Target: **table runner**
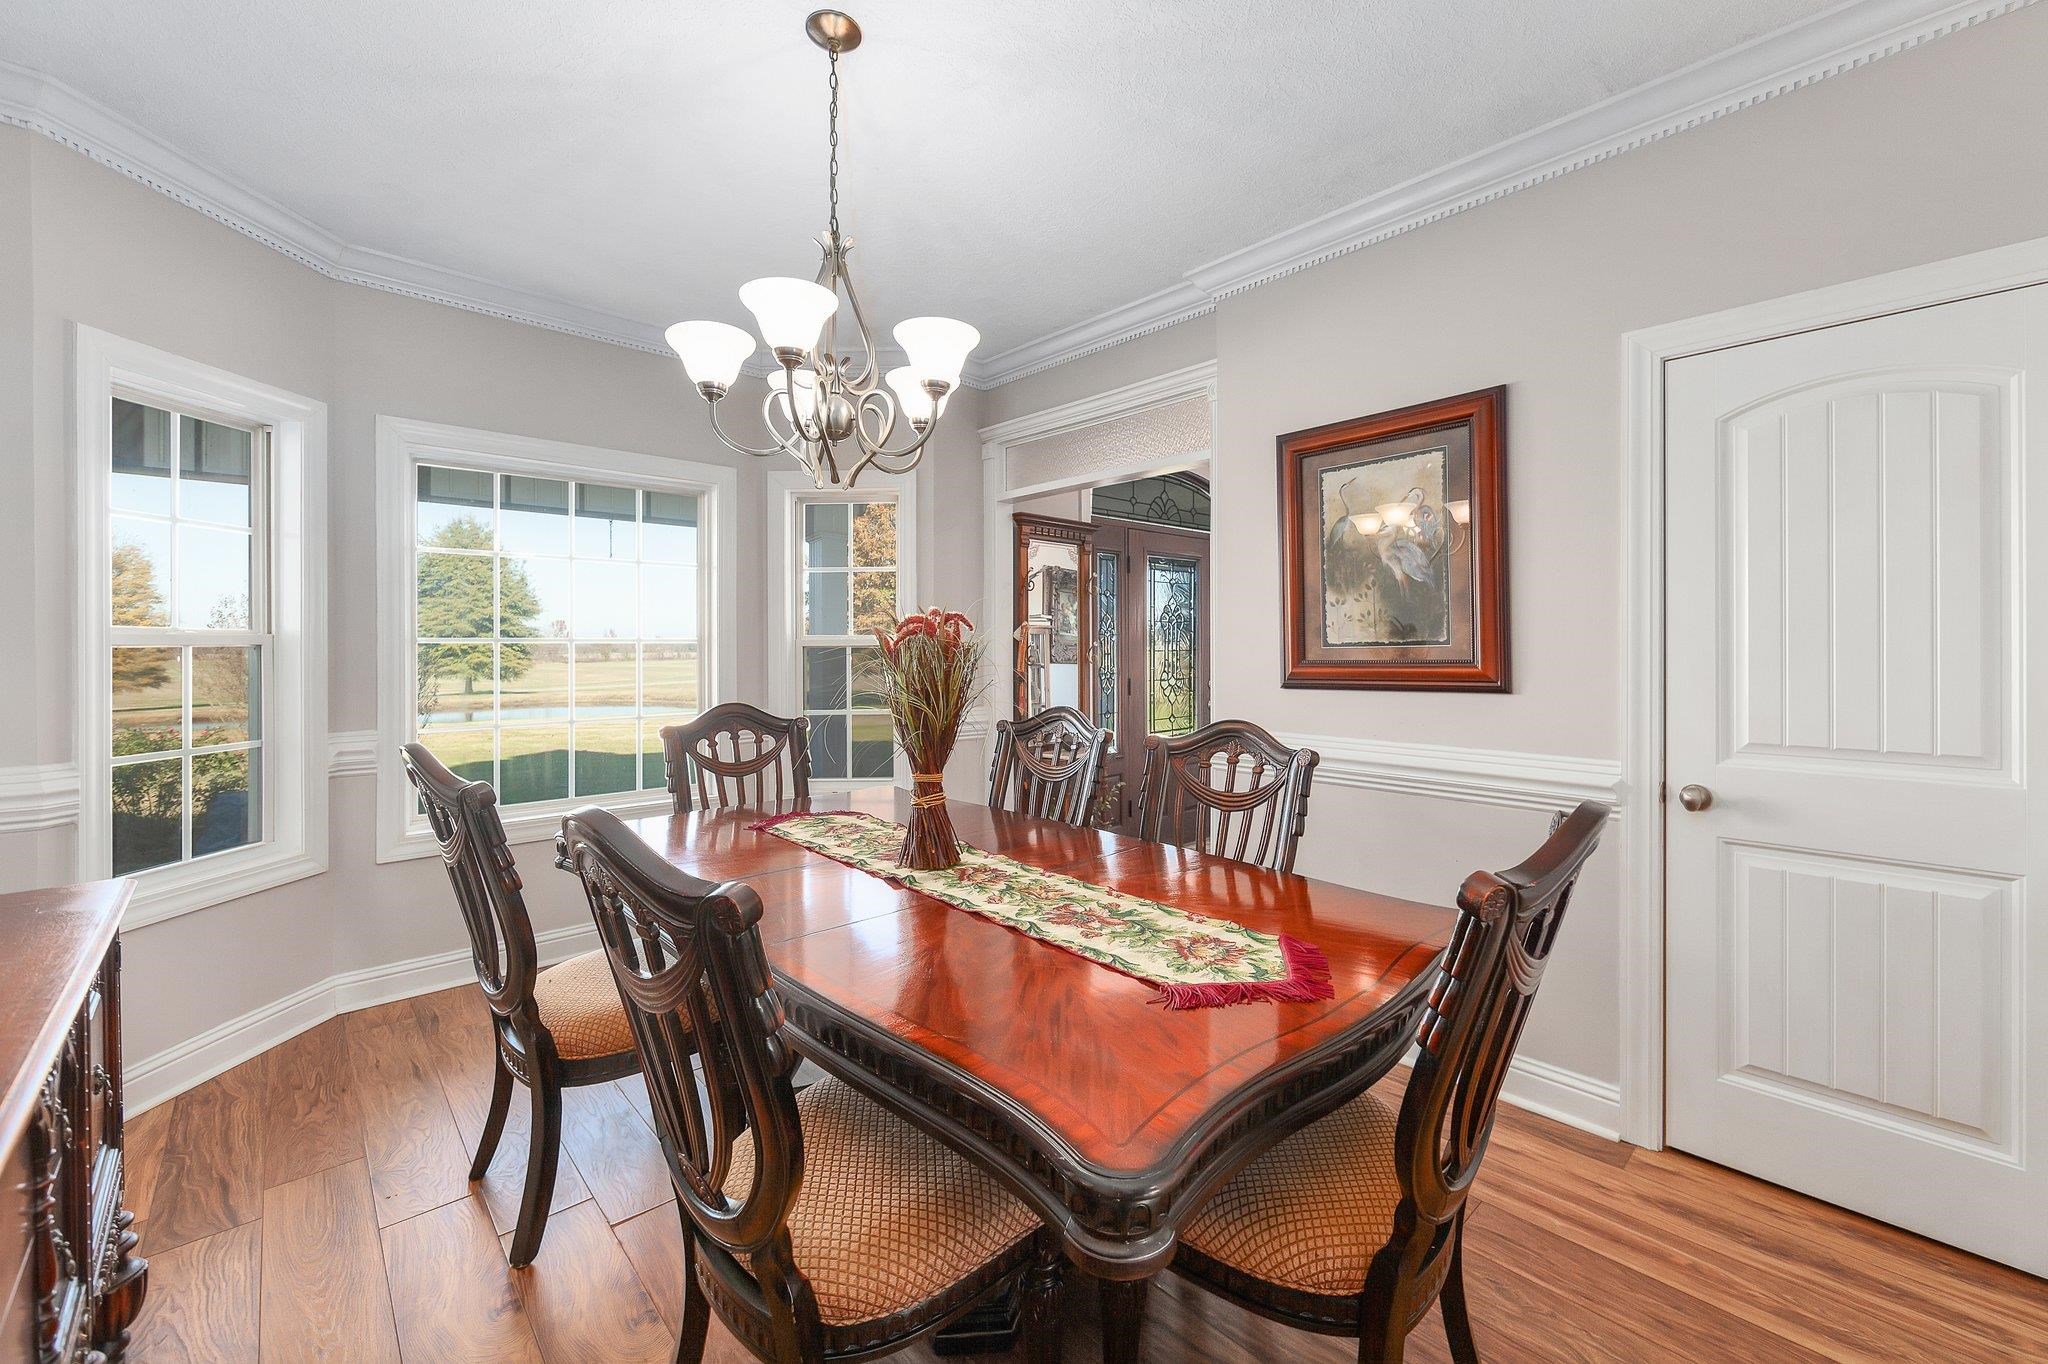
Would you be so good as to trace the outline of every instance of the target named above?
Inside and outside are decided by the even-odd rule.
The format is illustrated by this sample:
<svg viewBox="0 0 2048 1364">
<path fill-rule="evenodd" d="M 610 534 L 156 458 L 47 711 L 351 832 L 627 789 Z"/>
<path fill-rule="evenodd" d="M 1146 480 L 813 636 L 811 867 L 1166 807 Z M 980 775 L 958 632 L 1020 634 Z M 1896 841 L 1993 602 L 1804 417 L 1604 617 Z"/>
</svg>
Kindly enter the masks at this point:
<svg viewBox="0 0 2048 1364">
<path fill-rule="evenodd" d="M 1275 935 L 1091 884 L 961 844 L 961 864 L 944 870 L 914 871 L 897 866 L 904 827 L 863 812 L 840 812 L 781 814 L 750 826 L 981 917 L 1159 988 L 1158 1002 L 1176 1010 L 1261 1002 L 1309 1002 L 1333 997 L 1327 961 L 1321 949 L 1288 935 Z"/>
</svg>

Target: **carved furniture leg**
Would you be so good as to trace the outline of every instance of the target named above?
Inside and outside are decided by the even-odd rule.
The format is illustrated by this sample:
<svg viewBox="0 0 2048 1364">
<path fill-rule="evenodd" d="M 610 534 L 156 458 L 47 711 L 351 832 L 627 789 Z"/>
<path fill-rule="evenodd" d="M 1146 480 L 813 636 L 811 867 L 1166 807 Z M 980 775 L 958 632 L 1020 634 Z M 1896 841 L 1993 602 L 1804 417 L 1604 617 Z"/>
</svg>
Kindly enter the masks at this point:
<svg viewBox="0 0 2048 1364">
<path fill-rule="evenodd" d="M 1043 1229 L 1038 1235 L 1034 1260 L 1025 1270 L 1023 1278 L 1023 1328 L 1028 1364 L 1057 1364 L 1061 1357 L 1061 1323 L 1059 1303 L 1065 1256 L 1059 1237 Z"/>
<path fill-rule="evenodd" d="M 494 1066 L 493 1087 L 486 1118 L 468 1177 L 473 1183 L 484 1177 L 497 1148 L 506 1122 L 514 1079 L 495 1043 L 494 1037 L 493 1056 Z"/>
<path fill-rule="evenodd" d="M 1102 1364 L 1138 1364 L 1145 1304 L 1151 1282 L 1150 1278 L 1129 1280 L 1099 1280 L 1099 1287 L 1102 1321 Z"/>
<path fill-rule="evenodd" d="M 562 1098 L 559 1084 L 550 1072 L 536 1065 L 531 1077 L 532 1115 L 527 1171 L 518 1222 L 508 1258 L 512 1267 L 524 1267 L 536 1256 L 548 1215 L 555 1181 L 562 1114 Z"/>
<path fill-rule="evenodd" d="M 683 1267 L 684 1295 L 683 1312 L 673 1359 L 675 1364 L 700 1364 L 704 1353 L 710 1316 L 710 1308 L 697 1277 L 695 1242 L 695 1233 L 679 1201 L 677 1205 L 684 1239 L 684 1260 Z"/>
<path fill-rule="evenodd" d="M 1458 1226 L 1454 1229 L 1447 1276 L 1440 1294 L 1440 1307 L 1451 1356 L 1455 1364 L 1480 1364 L 1470 1324 L 1462 1276 L 1463 1213 L 1459 1214 Z"/>
</svg>

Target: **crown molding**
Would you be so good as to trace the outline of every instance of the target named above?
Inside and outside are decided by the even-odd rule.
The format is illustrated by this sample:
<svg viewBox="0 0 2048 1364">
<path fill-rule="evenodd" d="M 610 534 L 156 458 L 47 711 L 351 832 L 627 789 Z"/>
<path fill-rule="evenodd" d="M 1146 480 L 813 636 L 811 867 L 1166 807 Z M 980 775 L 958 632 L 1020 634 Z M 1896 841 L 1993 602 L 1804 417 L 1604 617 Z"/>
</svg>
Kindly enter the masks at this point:
<svg viewBox="0 0 2048 1364">
<path fill-rule="evenodd" d="M 1816 82 L 2034 3 L 2030 0 L 1986 0 L 1933 4 L 1925 0 L 1857 0 L 1769 34 L 1186 272 L 1181 283 L 968 365 L 962 383 L 981 390 L 1005 384 L 1212 312 L 1220 300 Z M 0 61 L 0 121 L 43 134 L 335 280 L 656 354 L 669 355 L 658 326 L 343 241 L 298 214 L 216 172 L 81 93 L 19 65 Z"/>
<path fill-rule="evenodd" d="M 132 122 L 68 86 L 17 64 L 0 61 L 0 121 L 43 135 L 198 212 L 332 279 L 647 352 L 670 354 L 659 328 L 587 307 L 346 242 L 289 209 L 199 162 Z"/>
<path fill-rule="evenodd" d="M 1173 287 L 981 361 L 972 368 L 971 382 L 986 389 L 1009 383 L 1207 313 L 1226 298 L 1708 122 L 1769 99 L 2027 6 L 2036 0 L 1984 0 L 1931 4 L 1926 0 L 1859 0 L 1771 33 L 1195 268 Z"/>
</svg>

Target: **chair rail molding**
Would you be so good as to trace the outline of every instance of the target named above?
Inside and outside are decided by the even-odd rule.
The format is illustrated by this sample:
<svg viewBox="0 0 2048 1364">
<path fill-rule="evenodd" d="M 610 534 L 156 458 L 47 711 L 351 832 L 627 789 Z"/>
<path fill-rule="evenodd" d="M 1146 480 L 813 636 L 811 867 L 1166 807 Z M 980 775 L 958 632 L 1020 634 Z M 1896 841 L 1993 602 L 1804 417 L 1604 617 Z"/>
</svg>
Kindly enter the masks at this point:
<svg viewBox="0 0 2048 1364">
<path fill-rule="evenodd" d="M 2036 0 L 1863 0 L 1835 7 L 1188 270 L 1174 285 L 970 364 L 963 379 L 970 388 L 993 388 L 1209 313 L 1222 299 L 1934 39 L 2032 4 Z M 159 138 L 72 88 L 22 65 L 0 61 L 0 121 L 42 134 L 332 279 L 647 352 L 669 355 L 658 326 L 425 262 L 352 244 Z"/>
<path fill-rule="evenodd" d="M 1624 383 L 1622 501 L 1623 660 L 1621 805 L 1629 811 L 1621 830 L 1620 1137 L 1637 1145 L 1661 1150 L 1664 1135 L 1665 973 L 1665 873 L 1662 818 L 1665 738 L 1664 669 L 1665 365 L 1688 355 L 2048 282 L 2048 236 L 1628 333 L 1619 346 Z"/>
<path fill-rule="evenodd" d="M 330 736 L 328 773 L 331 778 L 361 775 L 375 775 L 378 769 L 380 733 L 374 729 L 333 732 Z"/>
<path fill-rule="evenodd" d="M 1591 800 L 1615 803 L 1618 818 L 1623 769 L 1621 761 L 1283 732 L 1275 736 L 1290 747 L 1315 749 L 1321 758 L 1315 779 L 1318 784 L 1437 798 L 1517 809 L 1555 810 Z"/>
<path fill-rule="evenodd" d="M 76 824 L 80 815 L 81 775 L 75 762 L 0 767 L 0 833 L 22 833 L 58 828 Z"/>
</svg>

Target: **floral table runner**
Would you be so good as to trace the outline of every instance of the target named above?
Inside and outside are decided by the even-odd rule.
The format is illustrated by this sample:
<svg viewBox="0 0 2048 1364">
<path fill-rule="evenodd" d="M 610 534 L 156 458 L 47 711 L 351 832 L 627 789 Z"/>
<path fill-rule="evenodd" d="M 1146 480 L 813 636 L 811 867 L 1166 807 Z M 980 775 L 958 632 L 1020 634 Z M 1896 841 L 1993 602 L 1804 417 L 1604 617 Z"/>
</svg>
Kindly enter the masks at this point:
<svg viewBox="0 0 2048 1364">
<path fill-rule="evenodd" d="M 900 825 L 860 812 L 777 815 L 752 826 L 865 872 L 881 877 L 1157 987 L 1159 1003 L 1176 1010 L 1259 1002 L 1314 1001 L 1333 997 L 1327 961 L 1321 949 L 1287 935 L 1274 935 L 1116 891 L 961 845 L 961 862 L 952 869 L 908 871 L 896 863 L 905 832 Z"/>
</svg>

